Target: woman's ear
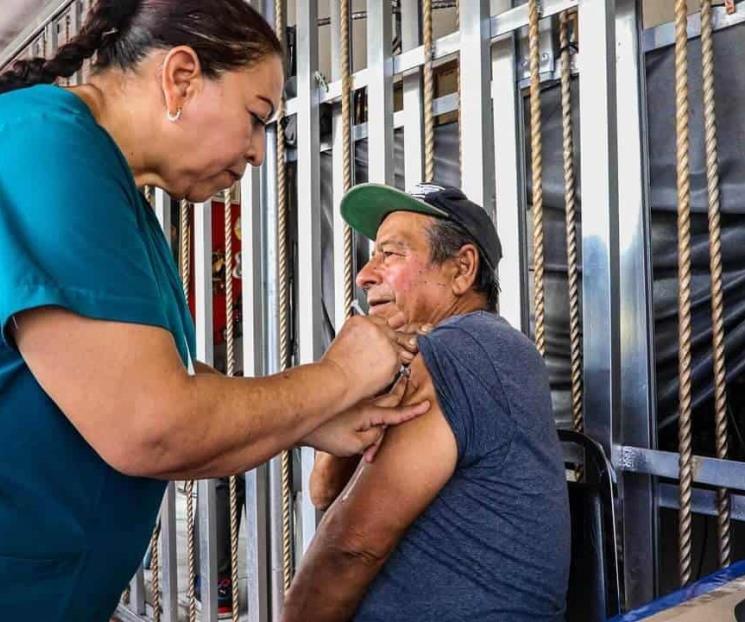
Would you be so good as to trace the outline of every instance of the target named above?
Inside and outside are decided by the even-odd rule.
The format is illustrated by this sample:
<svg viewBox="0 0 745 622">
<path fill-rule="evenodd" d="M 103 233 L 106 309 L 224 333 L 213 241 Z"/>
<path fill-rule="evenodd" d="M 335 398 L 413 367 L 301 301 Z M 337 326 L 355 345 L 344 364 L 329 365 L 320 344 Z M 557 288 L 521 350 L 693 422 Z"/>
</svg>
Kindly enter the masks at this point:
<svg viewBox="0 0 745 622">
<path fill-rule="evenodd" d="M 472 288 L 478 274 L 479 262 L 479 254 L 477 248 L 472 244 L 465 244 L 458 252 L 454 259 L 454 263 L 456 271 L 452 284 L 453 293 L 457 296 L 462 296 Z"/>
<path fill-rule="evenodd" d="M 166 111 L 172 115 L 184 109 L 188 100 L 202 89 L 204 78 L 198 56 L 190 46 L 179 46 L 170 50 L 163 59 L 161 82 L 165 100 Z"/>
</svg>

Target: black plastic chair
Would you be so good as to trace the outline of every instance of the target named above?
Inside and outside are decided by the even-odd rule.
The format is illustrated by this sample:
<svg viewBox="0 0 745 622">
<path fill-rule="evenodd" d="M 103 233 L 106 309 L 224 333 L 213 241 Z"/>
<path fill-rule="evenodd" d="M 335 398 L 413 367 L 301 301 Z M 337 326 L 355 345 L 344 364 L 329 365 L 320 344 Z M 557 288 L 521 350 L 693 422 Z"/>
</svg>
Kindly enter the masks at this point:
<svg viewBox="0 0 745 622">
<path fill-rule="evenodd" d="M 569 430 L 559 430 L 559 437 L 562 444 L 579 448 L 584 455 L 584 460 L 579 460 L 582 474 L 580 481 L 568 481 L 572 535 L 570 575 L 567 597 L 567 622 L 599 622 L 607 620 L 620 612 L 621 592 L 614 503 L 614 484 L 613 469 L 602 447 L 588 436 Z"/>
</svg>

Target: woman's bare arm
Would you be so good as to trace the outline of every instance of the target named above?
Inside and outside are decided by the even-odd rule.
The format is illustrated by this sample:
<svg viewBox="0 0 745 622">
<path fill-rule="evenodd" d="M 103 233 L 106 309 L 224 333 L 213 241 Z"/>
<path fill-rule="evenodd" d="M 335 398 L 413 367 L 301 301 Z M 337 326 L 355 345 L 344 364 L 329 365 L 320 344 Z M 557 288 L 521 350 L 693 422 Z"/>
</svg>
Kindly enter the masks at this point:
<svg viewBox="0 0 745 622">
<path fill-rule="evenodd" d="M 318 363 L 302 366 L 274 376 L 259 379 L 229 378 L 211 372 L 188 376 L 169 332 L 156 327 L 88 319 L 58 308 L 47 307 L 19 314 L 14 337 L 20 352 L 40 385 L 102 458 L 119 471 L 132 475 L 174 479 L 216 477 L 247 470 L 299 441 L 360 399 L 359 392 L 374 392 L 373 384 L 385 384 L 384 376 L 393 375 L 398 363 L 398 354 L 392 346 L 389 357 L 379 341 L 372 353 L 364 344 L 379 335 L 368 326 L 351 326 L 350 331 L 358 331 Z M 371 430 L 350 437 L 349 445 L 359 442 L 361 451 L 378 437 L 378 432 Z M 391 416 L 398 420 L 410 417 L 412 411 L 391 410 Z"/>
</svg>

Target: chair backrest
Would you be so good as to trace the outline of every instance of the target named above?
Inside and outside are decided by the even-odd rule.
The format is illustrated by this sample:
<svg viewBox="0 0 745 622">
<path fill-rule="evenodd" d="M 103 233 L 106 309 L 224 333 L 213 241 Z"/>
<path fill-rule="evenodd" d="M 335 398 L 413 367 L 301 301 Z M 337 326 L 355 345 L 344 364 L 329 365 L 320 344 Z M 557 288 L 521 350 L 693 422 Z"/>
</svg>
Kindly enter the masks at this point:
<svg viewBox="0 0 745 622">
<path fill-rule="evenodd" d="M 568 482 L 571 518 L 572 540 L 570 574 L 567 598 L 567 622 L 601 622 L 619 613 L 621 600 L 620 579 L 614 507 L 614 480 L 612 467 L 601 446 L 586 435 L 567 430 L 559 430 L 559 437 L 562 443 L 580 447 L 584 453 L 581 480 Z"/>
</svg>

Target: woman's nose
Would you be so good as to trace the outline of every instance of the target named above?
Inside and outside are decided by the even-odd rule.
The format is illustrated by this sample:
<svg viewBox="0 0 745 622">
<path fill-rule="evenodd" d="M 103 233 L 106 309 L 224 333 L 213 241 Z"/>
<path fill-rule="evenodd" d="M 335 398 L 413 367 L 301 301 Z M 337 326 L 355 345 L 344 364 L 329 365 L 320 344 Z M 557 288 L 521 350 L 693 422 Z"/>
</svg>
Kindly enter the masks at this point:
<svg viewBox="0 0 745 622">
<path fill-rule="evenodd" d="M 260 140 L 252 142 L 251 148 L 247 151 L 245 156 L 247 161 L 254 167 L 259 167 L 264 162 L 266 139 L 264 135 Z"/>
</svg>

